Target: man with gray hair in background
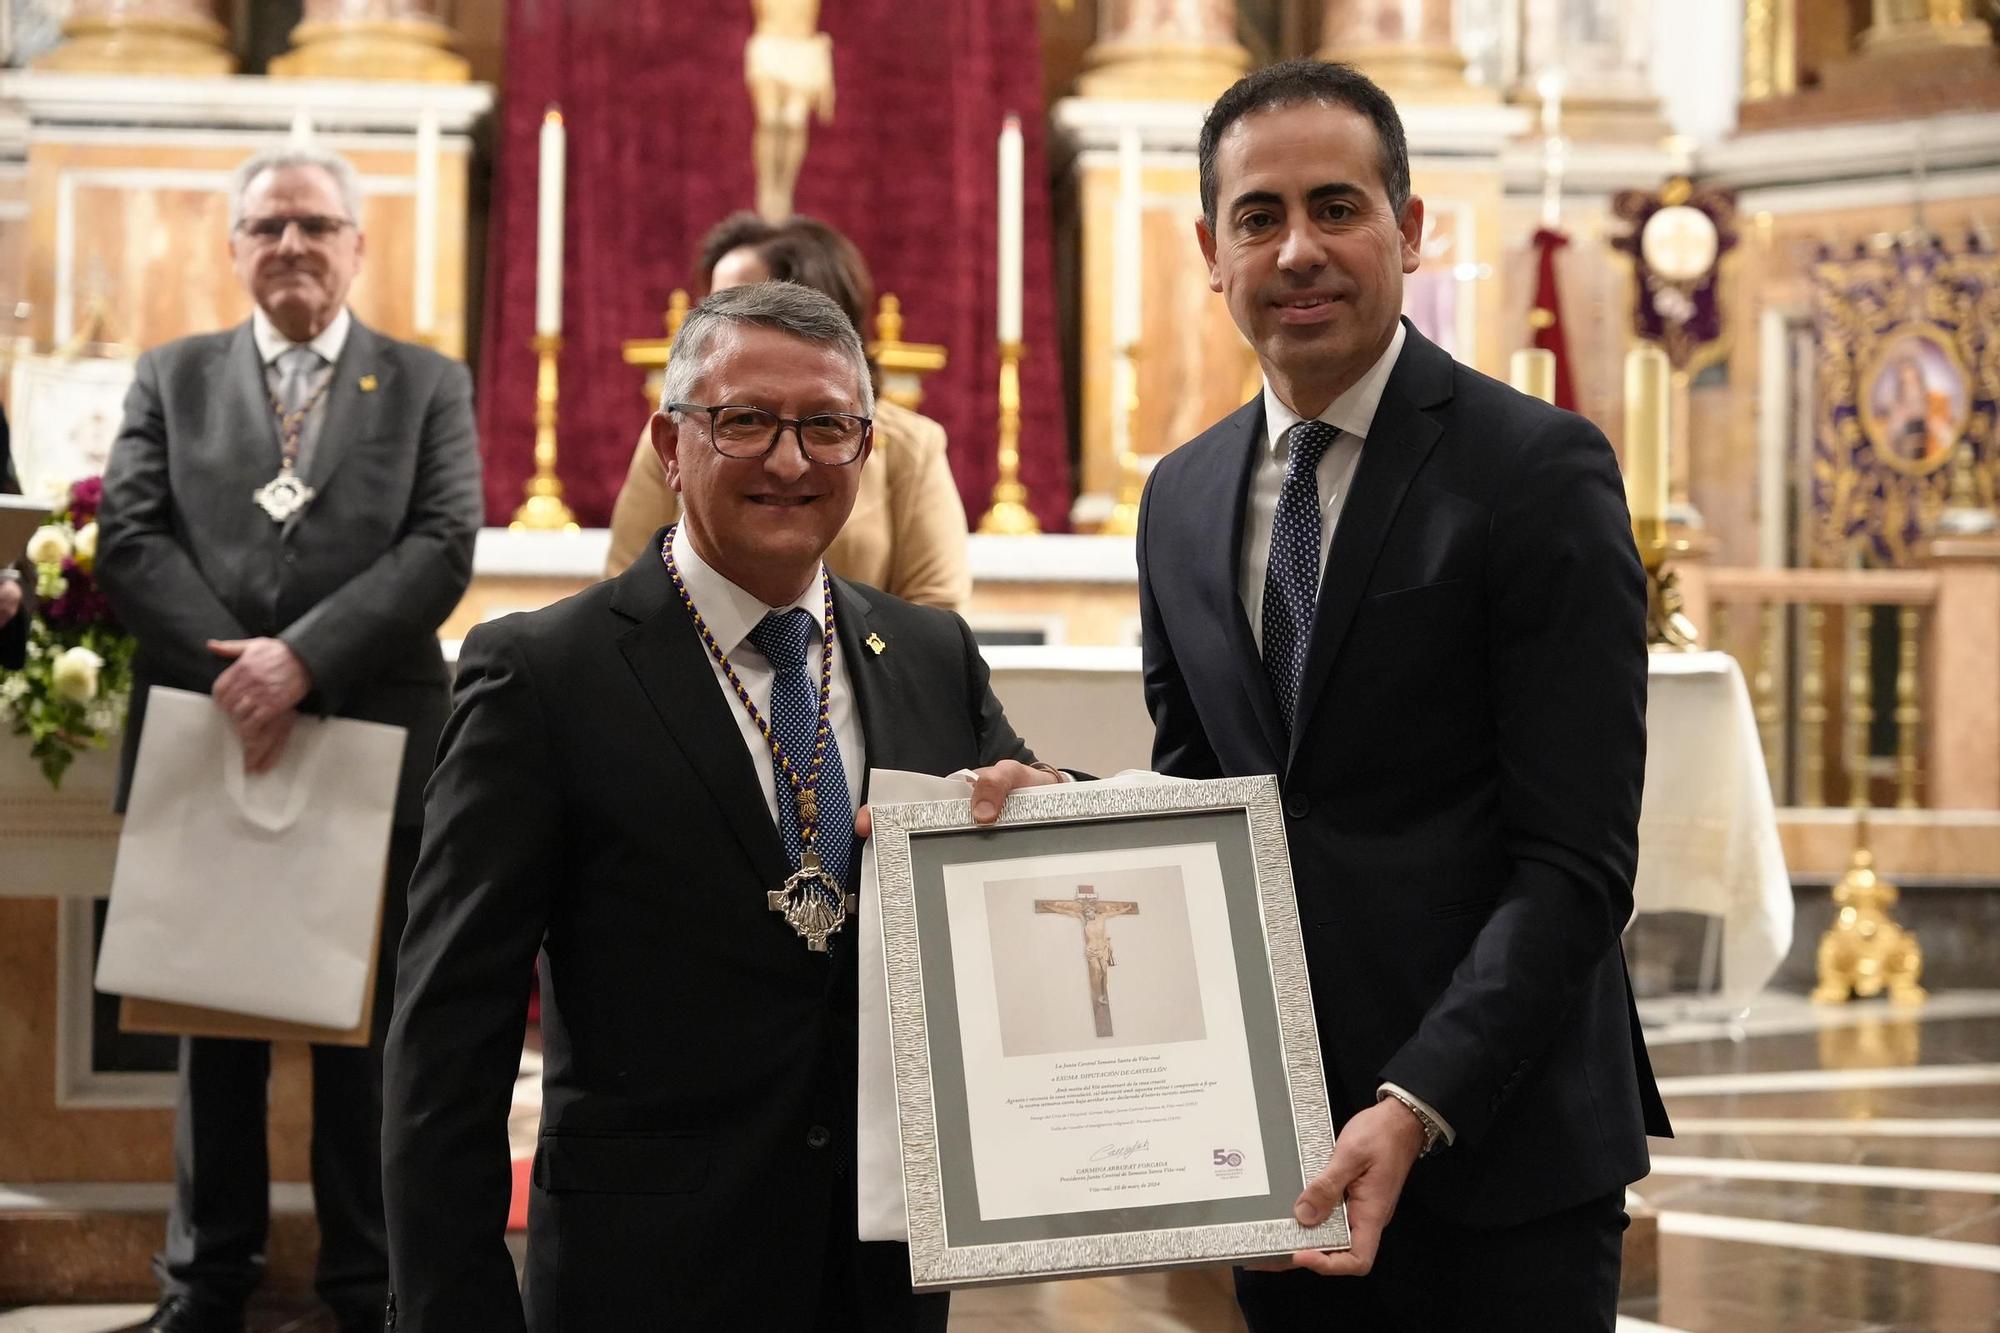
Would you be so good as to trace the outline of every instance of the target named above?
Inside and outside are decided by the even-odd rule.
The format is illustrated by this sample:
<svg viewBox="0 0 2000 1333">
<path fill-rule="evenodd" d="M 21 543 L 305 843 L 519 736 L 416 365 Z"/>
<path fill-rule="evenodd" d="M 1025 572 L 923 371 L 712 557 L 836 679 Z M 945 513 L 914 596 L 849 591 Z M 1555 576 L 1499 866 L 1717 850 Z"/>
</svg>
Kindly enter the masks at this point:
<svg viewBox="0 0 2000 1333">
<path fill-rule="evenodd" d="M 364 253 L 355 170 L 333 153 L 291 146 L 258 153 L 232 179 L 229 246 L 234 269 L 256 307 L 246 323 L 155 348 L 140 359 L 106 475 L 97 574 L 138 644 L 117 803 L 124 809 L 152 685 L 207 692 L 232 723 L 251 772 L 276 764 L 301 711 L 390 723 L 408 731 L 388 860 L 373 1041 L 366 1048 L 313 1046 L 311 1177 L 320 1232 L 316 1286 L 345 1333 L 382 1327 L 388 1271 L 380 1186 L 381 1038 L 387 1024 L 405 887 L 420 843 L 422 789 L 449 705 L 448 678 L 435 632 L 466 588 L 483 503 L 469 377 L 461 364 L 362 326 L 345 304 Z M 142 1328 L 160 1333 L 238 1333 L 263 1267 L 270 1206 L 265 1122 L 269 1043 L 184 1037 L 175 1128 L 175 1191 L 165 1246 L 154 1262 L 164 1300 Z"/>
<path fill-rule="evenodd" d="M 756 283 L 713 294 L 687 318 L 672 347 L 651 439 L 682 513 L 623 574 L 553 606 L 478 625 L 465 642 L 414 881 L 387 1059 L 384 1140 L 394 1327 L 404 1333 L 675 1329 L 943 1331 L 947 1298 L 912 1293 L 906 1246 L 856 1240 L 857 902 L 865 777 L 871 767 L 943 774 L 973 768 L 973 816 L 992 821 L 1009 789 L 1058 781 L 1009 727 L 965 622 L 827 574 L 821 557 L 851 511 L 872 433 L 869 369 L 855 326 L 829 297 L 796 283 Z M 530 1189 L 524 1293 L 504 1238 L 509 1199 L 507 1118 L 526 1025 L 520 992 L 541 953 L 544 1103 Z"/>
</svg>

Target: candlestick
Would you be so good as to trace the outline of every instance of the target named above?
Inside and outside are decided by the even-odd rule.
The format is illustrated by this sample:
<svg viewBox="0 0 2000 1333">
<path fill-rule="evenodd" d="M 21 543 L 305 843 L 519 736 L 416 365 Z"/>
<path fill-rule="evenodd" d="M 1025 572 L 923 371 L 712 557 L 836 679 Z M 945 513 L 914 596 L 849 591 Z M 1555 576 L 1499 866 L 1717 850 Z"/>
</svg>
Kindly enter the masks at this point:
<svg viewBox="0 0 2000 1333">
<path fill-rule="evenodd" d="M 537 249 L 536 333 L 544 338 L 558 335 L 561 329 L 565 156 L 565 138 L 562 113 L 552 105 L 544 115 L 540 136 Z"/>
<path fill-rule="evenodd" d="M 1119 147 L 1119 182 L 1113 234 L 1113 306 L 1112 335 L 1115 348 L 1125 348 L 1139 343 L 1142 312 L 1141 274 L 1142 224 L 1140 142 L 1137 130 L 1128 129 L 1121 135 Z"/>
<path fill-rule="evenodd" d="M 1555 401 L 1556 361 L 1553 351 L 1541 348 L 1524 348 L 1514 352 L 1511 357 L 1509 383 L 1515 388 L 1552 405 Z"/>
<path fill-rule="evenodd" d="M 1002 341 L 1000 345 L 998 478 L 993 491 L 993 503 L 977 528 L 982 534 L 1018 536 L 1039 534 L 1040 530 L 1037 520 L 1026 504 L 1028 493 L 1019 476 L 1020 389 L 1018 365 L 1024 350 L 1018 341 Z"/>
<path fill-rule="evenodd" d="M 436 108 L 426 108 L 420 113 L 416 135 L 415 288 L 412 319 L 413 331 L 420 341 L 432 339 L 436 333 L 440 124 Z"/>
<path fill-rule="evenodd" d="M 533 456 L 535 471 L 525 488 L 526 498 L 509 525 L 512 530 L 578 531 L 578 525 L 571 511 L 562 498 L 563 488 L 557 474 L 556 412 L 557 402 L 557 355 L 561 346 L 561 337 L 553 334 L 538 334 L 532 342 L 539 359 L 535 411 L 536 433 Z"/>
<path fill-rule="evenodd" d="M 1138 347 L 1129 343 L 1117 349 L 1114 361 L 1113 419 L 1120 478 L 1118 496 L 1100 531 L 1103 535 L 1136 536 L 1145 477 L 1135 446 L 1137 412 L 1139 404 L 1137 373 Z"/>
<path fill-rule="evenodd" d="M 998 341 L 1019 344 L 1022 339 L 1022 313 L 1023 141 L 1019 118 L 1011 113 L 1005 119 L 999 142 L 998 225 L 999 264 L 998 319 Z"/>
<path fill-rule="evenodd" d="M 1542 223 L 1545 228 L 1556 229 L 1560 224 L 1562 179 L 1565 166 L 1565 144 L 1560 135 L 1560 128 L 1563 81 L 1559 72 L 1551 71 L 1543 74 L 1537 81 L 1537 89 L 1541 97 L 1540 124 L 1543 141 L 1543 176 Z"/>
<path fill-rule="evenodd" d="M 1641 343 L 1627 353 L 1624 376 L 1625 440 L 1625 467 L 1628 501 L 1634 527 L 1642 547 L 1664 530 L 1668 506 L 1668 424 L 1669 362 L 1659 347 Z"/>
</svg>

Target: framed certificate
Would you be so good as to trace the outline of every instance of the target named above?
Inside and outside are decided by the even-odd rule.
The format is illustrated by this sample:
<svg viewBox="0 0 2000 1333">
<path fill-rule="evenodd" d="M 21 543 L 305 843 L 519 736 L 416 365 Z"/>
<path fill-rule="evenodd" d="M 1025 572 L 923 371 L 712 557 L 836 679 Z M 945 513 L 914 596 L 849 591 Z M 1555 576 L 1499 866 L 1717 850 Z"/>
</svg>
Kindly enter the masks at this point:
<svg viewBox="0 0 2000 1333">
<path fill-rule="evenodd" d="M 1239 1260 L 1349 1245 L 1344 1209 L 1310 1230 L 1291 1215 L 1300 1189 L 1327 1164 L 1333 1137 L 1275 778 L 1138 785 L 1083 783 L 1014 793 L 997 825 L 973 826 L 968 800 L 878 806 L 872 809 L 913 1281 L 919 1289 Z"/>
</svg>

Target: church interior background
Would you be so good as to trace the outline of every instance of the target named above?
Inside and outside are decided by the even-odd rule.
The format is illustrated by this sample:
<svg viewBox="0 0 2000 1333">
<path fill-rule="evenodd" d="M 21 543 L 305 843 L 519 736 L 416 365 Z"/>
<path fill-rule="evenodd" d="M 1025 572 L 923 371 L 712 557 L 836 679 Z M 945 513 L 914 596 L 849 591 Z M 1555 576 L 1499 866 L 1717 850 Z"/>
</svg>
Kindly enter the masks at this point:
<svg viewBox="0 0 2000 1333">
<path fill-rule="evenodd" d="M 805 6 L 830 40 L 838 112 L 812 120 L 792 187 L 760 168 L 742 55 L 756 20 L 749 0 L 635 6 L 537 0 L 12 0 L 0 9 L 0 347 L 17 457 L 101 461 L 136 351 L 247 316 L 224 250 L 228 170 L 257 146 L 304 137 L 349 155 L 364 176 L 368 260 L 352 301 L 362 320 L 465 360 L 476 380 L 488 510 L 471 589 L 442 634 L 567 595 L 600 576 L 609 515 L 706 228 L 761 199 L 826 219 L 857 240 L 882 293 L 873 348 L 889 391 L 947 426 L 953 475 L 972 522 L 970 619 L 1019 730 L 1068 741 L 1062 761 L 1097 773 L 1147 765 L 1149 732 L 1139 686 L 1132 506 L 1150 463 L 1255 392 L 1256 363 L 1212 292 L 1193 241 L 1196 133 L 1208 101 L 1248 68 L 1312 52 L 1358 63 L 1397 97 L 1429 222 L 1405 314 L 1463 362 L 1590 416 L 1664 502 L 1634 509 L 1660 595 L 1636 917 L 1625 939 L 1655 1065 L 1679 1132 L 1632 1191 L 1621 1328 L 1813 1332 L 2000 1329 L 2000 86 L 1995 7 L 1957 0 L 865 0 Z M 143 1312 L 171 1179 L 172 1042 L 125 1034 L 89 978 L 117 836 L 110 754 L 84 754 L 56 791 L 0 729 L 0 1330 L 101 1330 Z M 954 1302 L 954 1329 L 1238 1328 L 1225 1274 L 1192 1271 L 976 1292 Z M 305 1058 L 281 1049 L 273 1089 L 274 1226 L 262 1328 L 311 1328 Z M 555 321 L 536 315 L 543 121 L 558 106 L 568 150 Z M 1000 217 L 999 138 L 1010 113 L 1023 131 L 1018 219 Z M 537 1055 L 530 1044 L 517 1119 L 532 1143 Z M 1010 263 L 1020 284 L 1012 329 L 998 307 Z"/>
</svg>

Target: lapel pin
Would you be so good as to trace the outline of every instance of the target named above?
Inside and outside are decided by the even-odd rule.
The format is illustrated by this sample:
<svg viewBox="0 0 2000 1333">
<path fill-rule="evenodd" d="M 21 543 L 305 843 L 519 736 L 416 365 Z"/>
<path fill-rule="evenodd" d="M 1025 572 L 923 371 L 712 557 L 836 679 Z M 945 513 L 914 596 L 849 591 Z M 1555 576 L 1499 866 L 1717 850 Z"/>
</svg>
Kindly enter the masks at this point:
<svg viewBox="0 0 2000 1333">
<path fill-rule="evenodd" d="M 870 633 L 864 642 L 873 653 L 879 656 L 885 651 L 886 644 L 877 633 Z"/>
<path fill-rule="evenodd" d="M 367 393 L 375 391 L 378 386 L 377 377 L 373 374 L 364 374 L 359 378 L 358 387 L 362 392 Z"/>
</svg>

